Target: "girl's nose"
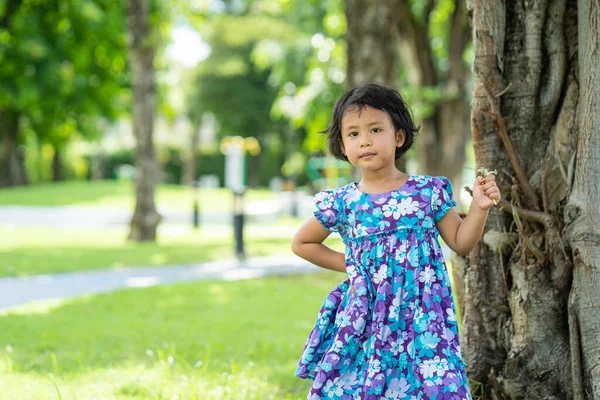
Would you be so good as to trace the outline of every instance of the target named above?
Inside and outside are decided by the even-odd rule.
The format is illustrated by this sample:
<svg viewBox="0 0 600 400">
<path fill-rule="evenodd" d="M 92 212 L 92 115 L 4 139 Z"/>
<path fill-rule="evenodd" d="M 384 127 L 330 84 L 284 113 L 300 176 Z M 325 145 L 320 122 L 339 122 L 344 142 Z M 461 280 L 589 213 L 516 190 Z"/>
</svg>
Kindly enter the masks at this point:
<svg viewBox="0 0 600 400">
<path fill-rule="evenodd" d="M 367 146 L 370 145 L 370 141 L 368 137 L 368 135 L 362 135 L 361 134 L 359 143 L 361 147 Z"/>
</svg>

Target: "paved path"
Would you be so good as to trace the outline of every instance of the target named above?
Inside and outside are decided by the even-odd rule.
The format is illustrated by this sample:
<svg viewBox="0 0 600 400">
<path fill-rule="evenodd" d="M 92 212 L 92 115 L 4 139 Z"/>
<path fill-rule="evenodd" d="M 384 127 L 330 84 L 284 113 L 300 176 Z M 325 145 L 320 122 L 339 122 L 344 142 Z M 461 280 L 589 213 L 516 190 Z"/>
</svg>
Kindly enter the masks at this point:
<svg viewBox="0 0 600 400">
<path fill-rule="evenodd" d="M 155 285 L 186 281 L 209 279 L 234 280 L 257 278 L 272 275 L 282 275 L 306 273 L 312 273 L 325 270 L 315 266 L 295 256 L 279 256 L 275 257 L 252 258 L 244 262 L 233 260 L 183 265 L 152 267 L 135 267 L 116 269 L 87 271 L 50 275 L 42 275 L 14 278 L 0 278 L 0 311 L 7 308 L 25 304 L 32 301 L 70 298 L 83 295 L 102 293 L 125 288 L 147 287 Z M 340 274 L 340 281 L 344 276 Z"/>
<path fill-rule="evenodd" d="M 40 206 L 0 205 L 0 221 L 3 225 L 34 226 L 72 227 L 90 229 L 100 229 L 115 226 L 128 226 L 133 210 L 121 207 L 75 206 Z M 248 220 L 252 222 L 269 222 L 274 221 L 282 215 L 289 215 L 290 211 L 291 199 L 289 193 L 281 193 L 278 199 L 259 201 L 246 204 L 245 211 Z M 191 225 L 193 220 L 191 206 L 175 208 L 158 205 L 158 210 L 162 217 L 161 224 L 173 225 Z M 200 209 L 200 223 L 231 223 L 232 215 L 230 211 L 224 210 L 215 211 Z M 298 208 L 302 217 L 310 216 L 312 208 L 312 198 L 303 193 L 298 193 L 296 198 L 299 204 Z"/>
</svg>

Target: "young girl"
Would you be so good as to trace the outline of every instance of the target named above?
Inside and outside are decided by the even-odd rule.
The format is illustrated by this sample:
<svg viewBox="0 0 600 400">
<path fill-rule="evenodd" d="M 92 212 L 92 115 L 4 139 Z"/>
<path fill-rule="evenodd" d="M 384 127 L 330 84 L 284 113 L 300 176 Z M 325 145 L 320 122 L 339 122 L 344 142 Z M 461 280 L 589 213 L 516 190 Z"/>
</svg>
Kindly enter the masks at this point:
<svg viewBox="0 0 600 400">
<path fill-rule="evenodd" d="M 294 253 L 320 267 L 347 273 L 348 277 L 329 294 L 319 312 L 316 325 L 308 337 L 295 376 L 314 380 L 307 399 L 471 399 L 459 344 L 457 324 L 449 278 L 438 239 L 440 234 L 447 245 L 458 254 L 468 254 L 481 237 L 489 210 L 500 197 L 493 175 L 475 180 L 470 211 L 464 220 L 452 209 L 455 205 L 449 180 L 440 176 L 409 175 L 395 168 L 395 161 L 411 147 L 417 131 L 406 106 L 398 92 L 370 83 L 353 89 L 341 97 L 335 106 L 332 122 L 327 131 L 329 149 L 334 156 L 348 161 L 362 172 L 362 181 L 318 193 L 314 198 L 316 210 L 295 235 L 292 245 Z M 345 254 L 334 251 L 322 244 L 332 231 L 339 233 L 345 244 Z"/>
</svg>

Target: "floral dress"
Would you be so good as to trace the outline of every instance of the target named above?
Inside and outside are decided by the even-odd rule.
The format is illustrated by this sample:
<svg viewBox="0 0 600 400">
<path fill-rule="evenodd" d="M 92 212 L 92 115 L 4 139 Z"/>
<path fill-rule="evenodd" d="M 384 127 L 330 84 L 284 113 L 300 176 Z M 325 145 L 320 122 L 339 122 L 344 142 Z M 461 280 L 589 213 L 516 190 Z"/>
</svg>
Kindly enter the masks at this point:
<svg viewBox="0 0 600 400">
<path fill-rule="evenodd" d="M 456 204 L 452 196 L 452 186 L 446 177 L 411 175 L 402 187 L 385 193 L 367 194 L 360 191 L 355 183 L 318 193 L 314 198 L 316 209 L 314 215 L 325 228 L 341 235 L 345 244 L 345 255 L 348 278 L 332 290 L 325 300 L 318 314 L 316 323 L 307 340 L 295 373 L 296 377 L 314 380 L 307 399 L 471 399 L 459 343 L 457 323 L 448 273 L 438 239 L 439 233 L 435 224 Z M 355 288 L 355 294 L 350 290 L 350 284 Z"/>
</svg>

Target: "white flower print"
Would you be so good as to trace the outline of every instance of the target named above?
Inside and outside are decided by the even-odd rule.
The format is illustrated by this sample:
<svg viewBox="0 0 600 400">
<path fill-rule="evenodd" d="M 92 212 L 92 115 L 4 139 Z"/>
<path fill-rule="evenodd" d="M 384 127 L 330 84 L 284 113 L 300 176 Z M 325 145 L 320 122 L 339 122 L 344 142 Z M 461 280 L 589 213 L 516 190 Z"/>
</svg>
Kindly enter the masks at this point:
<svg viewBox="0 0 600 400">
<path fill-rule="evenodd" d="M 338 397 L 343 395 L 343 388 L 337 384 L 330 380 L 328 380 L 325 386 L 324 391 L 328 396 L 329 398 L 333 398 L 334 396 L 338 396 Z"/>
<path fill-rule="evenodd" d="M 341 385 L 345 390 L 352 390 L 353 386 L 357 384 L 358 382 L 357 375 L 355 371 L 350 372 L 350 370 L 340 377 Z"/>
<path fill-rule="evenodd" d="M 388 267 L 386 264 L 382 264 L 379 268 L 379 270 L 373 275 L 373 279 L 376 284 L 380 283 L 386 278 L 387 274 Z"/>
<path fill-rule="evenodd" d="M 395 258 L 399 263 L 404 263 L 404 262 L 406 259 L 407 254 L 406 249 L 406 245 L 407 244 L 403 243 L 396 249 Z"/>
<path fill-rule="evenodd" d="M 370 374 L 371 373 L 376 373 L 381 371 L 381 364 L 380 360 L 376 360 L 378 359 L 374 360 L 370 363 L 368 369 Z"/>
<path fill-rule="evenodd" d="M 399 353 L 404 351 L 404 346 L 398 341 L 392 341 L 391 344 L 391 351 L 392 351 L 394 355 L 398 355 Z"/>
<path fill-rule="evenodd" d="M 391 380 L 385 395 L 385 399 L 388 400 L 402 399 L 406 397 L 407 393 L 410 389 L 410 385 L 408 383 L 405 378 L 394 378 Z"/>
<path fill-rule="evenodd" d="M 390 315 L 389 314 L 390 319 L 394 320 L 398 318 L 400 306 L 400 298 L 401 297 L 397 296 L 393 299 L 392 306 L 389 307 Z"/>
<path fill-rule="evenodd" d="M 422 374 L 424 378 L 430 378 L 434 376 L 434 375 L 437 371 L 437 366 L 436 366 L 434 361 L 432 360 L 425 360 L 424 362 L 420 364 L 419 369 L 420 367 L 420 373 Z"/>
<path fill-rule="evenodd" d="M 331 192 L 325 191 L 324 191 L 317 193 L 315 196 L 315 201 L 320 209 L 326 209 L 331 207 L 333 203 L 333 197 Z"/>
<path fill-rule="evenodd" d="M 440 192 L 439 188 L 434 186 L 432 189 L 433 192 L 432 195 L 431 199 L 433 210 L 437 210 L 440 205 L 441 205 L 442 201 L 439 197 L 440 196 Z"/>
<path fill-rule="evenodd" d="M 340 340 L 336 340 L 333 345 L 332 347 L 332 351 L 336 352 L 336 353 L 340 351 L 343 345 L 343 344 Z"/>
<path fill-rule="evenodd" d="M 393 218 L 397 220 L 400 216 L 401 212 L 396 199 L 391 199 L 388 203 L 382 207 L 383 212 L 384 210 L 384 215 L 387 217 L 393 215 Z"/>
<path fill-rule="evenodd" d="M 349 203 L 356 202 L 359 200 L 360 200 L 361 194 L 361 192 L 359 191 L 348 191 L 344 196 L 344 200 Z"/>
<path fill-rule="evenodd" d="M 355 231 L 357 236 L 363 236 L 368 234 L 367 227 L 361 224 L 357 227 L 356 227 Z"/>
<path fill-rule="evenodd" d="M 358 319 L 354 321 L 353 325 L 354 329 L 358 331 L 362 330 L 363 327 L 365 323 L 365 319 L 363 317 L 359 317 Z"/>
<path fill-rule="evenodd" d="M 428 267 L 425 267 L 425 270 L 420 272 L 419 277 L 419 281 L 423 283 L 430 284 L 436 281 L 437 279 L 435 272 L 432 268 Z"/>
<path fill-rule="evenodd" d="M 409 197 L 408 198 L 404 198 L 400 201 L 399 208 L 400 212 L 403 216 L 409 214 L 411 214 L 415 212 L 419 209 L 419 204 L 417 201 L 413 201 L 413 199 Z"/>
<path fill-rule="evenodd" d="M 446 309 L 447 315 L 447 319 L 448 321 L 455 322 L 456 320 L 456 316 L 453 309 L 452 308 L 448 308 Z"/>
<path fill-rule="evenodd" d="M 443 376 L 445 372 L 449 370 L 448 363 L 446 359 L 440 359 L 438 355 L 434 359 L 424 360 L 420 365 L 420 371 L 424 378 L 430 378 L 435 376 L 433 375 Z"/>
</svg>

